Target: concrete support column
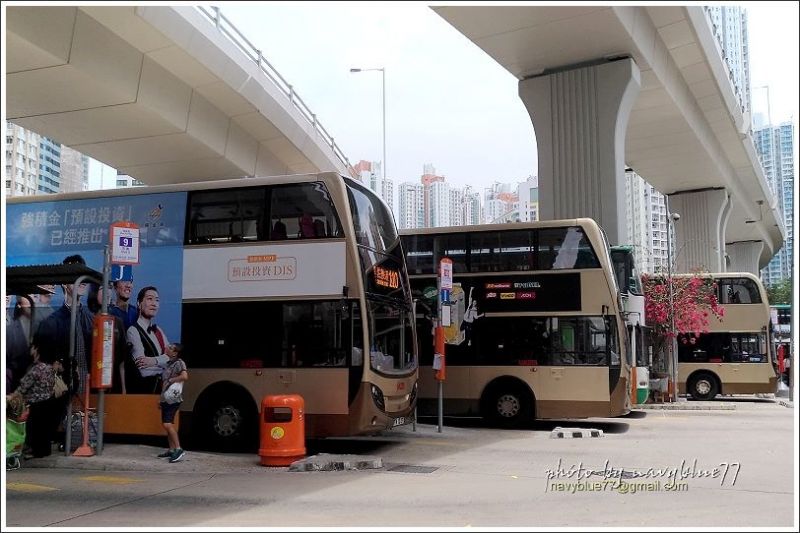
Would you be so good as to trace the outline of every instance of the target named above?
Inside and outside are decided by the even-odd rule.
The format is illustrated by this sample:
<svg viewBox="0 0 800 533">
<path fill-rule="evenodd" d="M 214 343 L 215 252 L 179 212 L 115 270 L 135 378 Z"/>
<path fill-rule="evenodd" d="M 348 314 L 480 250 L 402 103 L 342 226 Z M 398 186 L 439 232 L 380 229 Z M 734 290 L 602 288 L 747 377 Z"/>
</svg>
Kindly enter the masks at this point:
<svg viewBox="0 0 800 533">
<path fill-rule="evenodd" d="M 671 194 L 668 198 L 670 212 L 680 214 L 680 220 L 674 223 L 676 240 L 673 257 L 675 264 L 675 272 L 689 272 L 698 269 L 714 272 L 726 272 L 724 235 L 731 204 L 730 196 L 725 189 L 705 189 L 697 191 L 687 191 Z"/>
<path fill-rule="evenodd" d="M 519 82 L 519 94 L 531 117 L 535 130 L 538 149 L 539 206 L 541 220 L 586 217 L 594 218 L 605 229 L 611 244 L 629 243 L 625 219 L 624 142 L 630 112 L 640 88 L 640 71 L 631 58 L 609 61 L 604 59 L 593 63 L 561 68 Z"/>
<path fill-rule="evenodd" d="M 726 253 L 730 260 L 727 271 L 734 272 L 749 272 L 757 276 L 760 276 L 759 259 L 764 248 L 764 241 L 740 241 L 726 244 Z"/>
</svg>

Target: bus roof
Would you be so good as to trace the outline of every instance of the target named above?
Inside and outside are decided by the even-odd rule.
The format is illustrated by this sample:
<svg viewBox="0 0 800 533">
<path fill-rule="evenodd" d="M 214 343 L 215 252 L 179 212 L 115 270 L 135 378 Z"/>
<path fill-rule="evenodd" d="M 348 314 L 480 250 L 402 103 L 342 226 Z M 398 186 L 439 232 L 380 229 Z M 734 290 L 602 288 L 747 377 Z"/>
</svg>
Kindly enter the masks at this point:
<svg viewBox="0 0 800 533">
<path fill-rule="evenodd" d="M 761 278 L 750 272 L 719 272 L 717 273 L 701 272 L 699 273 L 677 273 L 673 275 L 676 277 L 688 277 L 697 276 L 705 278 L 721 279 L 732 278 L 747 278 L 756 281 L 760 284 L 762 284 Z M 653 277 L 665 277 L 661 274 L 655 275 Z"/>
<path fill-rule="evenodd" d="M 238 178 L 196 182 L 191 182 L 119 189 L 107 189 L 69 193 L 12 197 L 7 198 L 7 203 L 11 204 L 22 203 L 51 202 L 65 200 L 71 200 L 127 196 L 211 189 L 218 189 L 290 183 L 300 183 L 323 179 L 335 179 L 342 178 L 346 180 L 352 179 L 334 172 L 322 172 L 318 173 Z"/>
<path fill-rule="evenodd" d="M 504 223 L 471 225 L 449 226 L 426 228 L 400 229 L 398 234 L 403 235 L 462 233 L 513 230 L 531 228 L 554 228 L 568 226 L 579 226 L 586 225 L 599 227 L 596 221 L 590 218 L 578 218 L 574 219 L 552 220 L 545 221 Z"/>
</svg>

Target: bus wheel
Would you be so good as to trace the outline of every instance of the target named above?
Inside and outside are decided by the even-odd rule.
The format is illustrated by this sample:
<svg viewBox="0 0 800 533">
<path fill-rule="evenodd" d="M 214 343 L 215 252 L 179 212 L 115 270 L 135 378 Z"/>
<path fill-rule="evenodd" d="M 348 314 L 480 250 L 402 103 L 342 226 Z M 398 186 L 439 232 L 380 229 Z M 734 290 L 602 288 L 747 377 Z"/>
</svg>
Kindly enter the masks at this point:
<svg viewBox="0 0 800 533">
<path fill-rule="evenodd" d="M 504 427 L 518 427 L 524 423 L 533 421 L 533 399 L 525 387 L 519 384 L 509 383 L 501 384 L 490 387 L 484 395 L 484 414 L 491 422 Z"/>
<path fill-rule="evenodd" d="M 250 451 L 257 446 L 256 430 L 258 416 L 250 400 L 241 394 L 224 394 L 214 399 L 204 408 L 203 425 L 204 433 L 208 440 L 207 445 L 216 450 L 229 451 Z"/>
<path fill-rule="evenodd" d="M 719 392 L 719 388 L 716 379 L 712 374 L 703 372 L 704 373 L 694 374 L 688 384 L 688 393 L 696 400 L 711 400 L 716 397 Z"/>
</svg>

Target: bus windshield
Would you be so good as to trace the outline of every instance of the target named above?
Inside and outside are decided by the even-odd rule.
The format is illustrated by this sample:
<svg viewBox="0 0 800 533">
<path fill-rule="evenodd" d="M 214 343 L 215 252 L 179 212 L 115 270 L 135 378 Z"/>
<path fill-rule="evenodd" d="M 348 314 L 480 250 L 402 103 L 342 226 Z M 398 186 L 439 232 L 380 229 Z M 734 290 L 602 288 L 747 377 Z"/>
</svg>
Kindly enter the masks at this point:
<svg viewBox="0 0 800 533">
<path fill-rule="evenodd" d="M 406 373 L 416 368 L 414 322 L 409 302 L 411 295 L 399 237 L 391 213 L 386 206 L 373 192 L 354 182 L 347 180 L 357 245 L 363 271 L 369 329 L 370 365 L 373 370 L 383 374 Z"/>
<path fill-rule="evenodd" d="M 373 193 L 361 185 L 347 179 L 351 202 L 356 241 L 358 245 L 374 252 L 388 254 L 392 249 L 399 253 L 399 248 L 396 248 L 399 241 L 399 237 L 391 214 L 386 205 Z"/>
<path fill-rule="evenodd" d="M 639 296 L 644 294 L 639 274 L 635 264 L 633 248 L 629 246 L 615 246 L 611 248 L 611 258 L 616 280 L 620 290 L 624 294 L 631 294 Z"/>
</svg>

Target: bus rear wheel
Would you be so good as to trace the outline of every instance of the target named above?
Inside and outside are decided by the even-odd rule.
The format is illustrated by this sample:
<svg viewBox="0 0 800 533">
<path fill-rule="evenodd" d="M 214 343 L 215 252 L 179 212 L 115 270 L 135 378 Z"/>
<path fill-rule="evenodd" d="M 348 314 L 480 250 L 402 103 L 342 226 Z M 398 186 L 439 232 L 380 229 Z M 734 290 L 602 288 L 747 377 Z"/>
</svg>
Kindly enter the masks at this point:
<svg viewBox="0 0 800 533">
<path fill-rule="evenodd" d="M 711 400 L 715 398 L 719 392 L 719 387 L 716 379 L 712 374 L 703 372 L 698 374 L 693 375 L 688 384 L 688 391 L 694 400 Z"/>
<path fill-rule="evenodd" d="M 484 417 L 493 423 L 503 427 L 519 427 L 525 423 L 533 421 L 533 397 L 522 385 L 511 383 L 505 384 L 501 383 L 491 387 L 484 393 L 483 404 Z"/>
</svg>

